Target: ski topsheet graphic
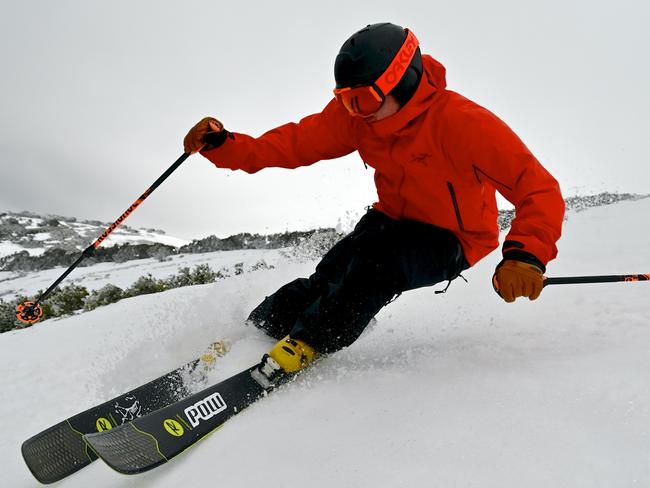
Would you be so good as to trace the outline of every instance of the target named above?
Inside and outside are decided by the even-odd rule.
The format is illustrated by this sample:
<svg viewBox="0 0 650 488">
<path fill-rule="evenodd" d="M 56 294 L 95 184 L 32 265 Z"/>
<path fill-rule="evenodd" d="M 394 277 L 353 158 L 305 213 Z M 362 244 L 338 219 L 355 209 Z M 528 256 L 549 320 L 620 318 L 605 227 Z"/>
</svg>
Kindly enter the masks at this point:
<svg viewBox="0 0 650 488">
<path fill-rule="evenodd" d="M 274 389 L 274 384 L 261 382 L 254 378 L 260 365 L 256 365 L 202 391 L 168 406 L 113 429 L 83 436 L 92 448 L 110 467 L 123 474 L 131 474 L 143 472 L 161 465 L 182 452 L 210 433 L 219 428 L 229 419 Z"/>
<path fill-rule="evenodd" d="M 90 433 L 109 431 L 191 395 L 190 387 L 193 382 L 203 380 L 206 372 L 214 363 L 216 357 L 223 356 L 228 349 L 228 344 L 221 342 L 212 344 L 203 356 L 184 365 L 141 386 L 137 387 L 114 398 L 75 415 L 43 431 L 24 442 L 22 446 L 22 455 L 28 467 L 37 480 L 45 484 L 56 482 L 76 472 L 97 459 L 97 455 L 89 447 L 82 435 Z"/>
</svg>

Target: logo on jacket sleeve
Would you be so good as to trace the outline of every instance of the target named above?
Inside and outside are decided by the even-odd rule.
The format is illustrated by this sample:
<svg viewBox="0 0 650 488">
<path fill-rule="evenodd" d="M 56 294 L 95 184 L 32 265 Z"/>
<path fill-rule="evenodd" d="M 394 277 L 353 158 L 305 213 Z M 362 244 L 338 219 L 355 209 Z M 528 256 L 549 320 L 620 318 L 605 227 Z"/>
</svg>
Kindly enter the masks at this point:
<svg viewBox="0 0 650 488">
<path fill-rule="evenodd" d="M 185 415 L 192 426 L 192 427 L 196 427 L 201 420 L 208 420 L 222 411 L 226 410 L 227 406 L 221 395 L 217 392 L 207 397 L 184 410 Z"/>
</svg>

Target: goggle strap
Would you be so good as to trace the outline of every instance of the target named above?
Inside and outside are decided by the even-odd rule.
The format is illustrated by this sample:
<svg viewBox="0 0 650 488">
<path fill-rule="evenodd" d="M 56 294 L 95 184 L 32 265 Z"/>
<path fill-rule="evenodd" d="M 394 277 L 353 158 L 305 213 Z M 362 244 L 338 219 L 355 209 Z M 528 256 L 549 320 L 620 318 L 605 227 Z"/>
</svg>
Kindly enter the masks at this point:
<svg viewBox="0 0 650 488">
<path fill-rule="evenodd" d="M 386 96 L 384 92 L 375 84 L 373 84 L 370 88 L 370 90 L 373 95 L 377 101 L 382 102 L 385 98 Z"/>
<path fill-rule="evenodd" d="M 419 45 L 419 42 L 415 35 L 407 28 L 407 37 L 397 54 L 394 58 L 391 63 L 385 71 L 374 84 L 379 90 L 380 94 L 388 94 L 398 83 L 408 68 L 414 56 Z"/>
<path fill-rule="evenodd" d="M 352 88 L 353 87 L 335 88 L 333 91 L 336 97 L 342 96 L 346 92 L 350 92 L 359 88 L 364 89 L 369 89 L 371 93 L 376 100 L 380 102 L 384 100 L 385 96 L 381 89 L 377 86 L 373 84 L 373 85 L 369 86 L 365 86 Z"/>
</svg>

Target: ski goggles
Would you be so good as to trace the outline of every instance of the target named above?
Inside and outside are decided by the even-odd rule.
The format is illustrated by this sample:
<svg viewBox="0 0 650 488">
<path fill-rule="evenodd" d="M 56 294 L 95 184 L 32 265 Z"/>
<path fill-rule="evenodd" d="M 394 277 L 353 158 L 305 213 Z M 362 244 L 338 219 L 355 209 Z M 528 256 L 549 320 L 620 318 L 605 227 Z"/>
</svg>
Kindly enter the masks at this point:
<svg viewBox="0 0 650 488">
<path fill-rule="evenodd" d="M 380 108 L 388 93 L 398 84 L 411 62 L 419 45 L 417 38 L 410 30 L 406 29 L 407 36 L 399 51 L 383 74 L 371 85 L 339 88 L 334 89 L 334 94 L 337 100 L 342 103 L 351 115 L 367 118 L 373 116 Z"/>
</svg>

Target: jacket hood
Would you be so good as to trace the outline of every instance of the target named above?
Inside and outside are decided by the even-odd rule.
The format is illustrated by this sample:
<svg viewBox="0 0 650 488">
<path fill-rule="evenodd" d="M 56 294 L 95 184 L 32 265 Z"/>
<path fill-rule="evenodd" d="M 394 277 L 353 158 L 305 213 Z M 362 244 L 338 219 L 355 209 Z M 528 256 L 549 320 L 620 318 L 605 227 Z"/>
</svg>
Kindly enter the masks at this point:
<svg viewBox="0 0 650 488">
<path fill-rule="evenodd" d="M 429 55 L 422 55 L 423 71 L 423 75 L 416 91 L 412 98 L 395 114 L 379 121 L 369 123 L 370 126 L 377 135 L 388 135 L 399 131 L 411 121 L 420 115 L 430 107 L 436 97 L 435 96 L 446 89 L 446 69 L 442 64 Z"/>
</svg>

